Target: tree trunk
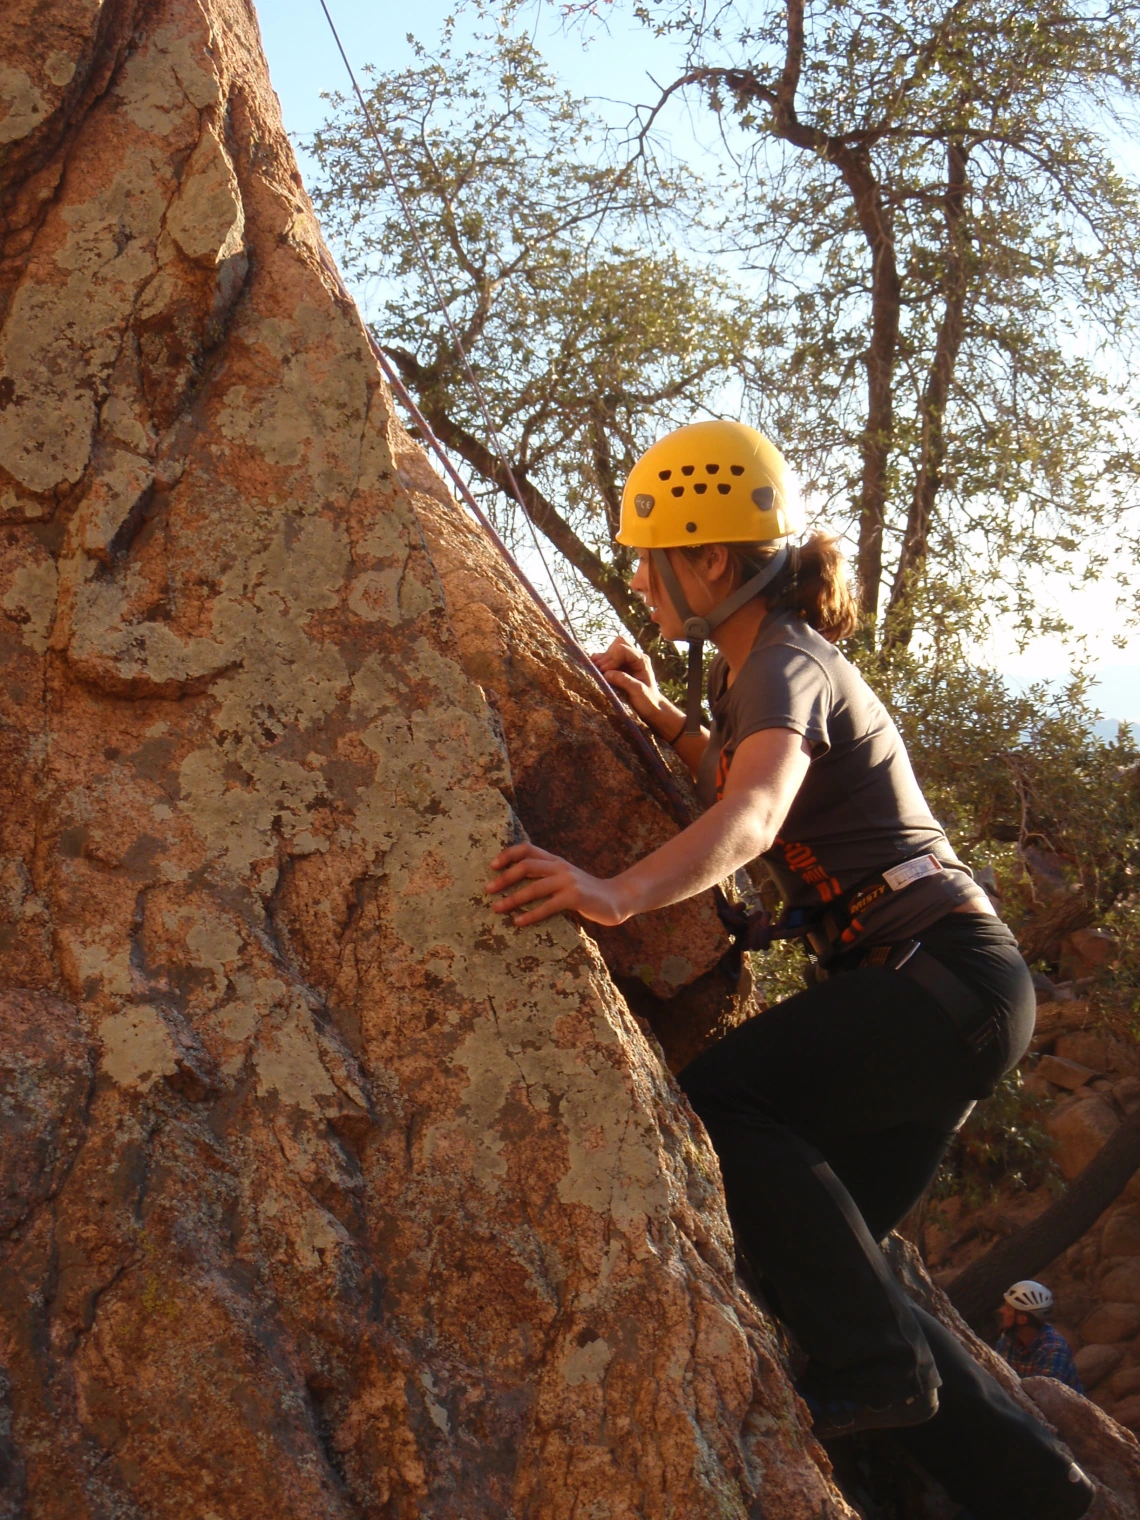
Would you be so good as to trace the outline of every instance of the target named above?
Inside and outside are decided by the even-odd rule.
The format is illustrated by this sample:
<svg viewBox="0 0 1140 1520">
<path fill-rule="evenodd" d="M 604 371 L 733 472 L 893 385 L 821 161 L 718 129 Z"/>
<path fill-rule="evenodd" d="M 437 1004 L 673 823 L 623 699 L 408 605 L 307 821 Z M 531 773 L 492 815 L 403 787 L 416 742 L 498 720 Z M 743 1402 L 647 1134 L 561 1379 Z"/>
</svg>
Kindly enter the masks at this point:
<svg viewBox="0 0 1140 1520">
<path fill-rule="evenodd" d="M 908 646 L 915 626 L 910 604 L 915 582 L 925 565 L 932 512 L 941 484 L 946 454 L 945 415 L 963 335 L 968 276 L 967 271 L 968 247 L 964 229 L 967 187 L 967 153 L 959 142 L 947 144 L 947 184 L 943 201 L 946 230 L 946 270 L 944 306 L 931 367 L 920 403 L 921 432 L 920 457 L 903 543 L 891 591 L 884 637 L 886 648 Z"/>
<path fill-rule="evenodd" d="M 856 563 L 861 607 L 870 624 L 877 619 L 883 568 L 883 547 L 890 457 L 894 436 L 893 383 L 899 336 L 901 294 L 891 214 L 875 175 L 869 146 L 851 144 L 800 121 L 795 102 L 803 66 L 805 42 L 803 0 L 785 0 L 785 45 L 780 78 L 772 87 L 749 71 L 704 71 L 708 77 L 718 72 L 740 97 L 762 100 L 772 107 L 773 132 L 791 144 L 835 163 L 849 195 L 870 256 L 871 332 L 865 357 L 867 393 L 866 417 L 860 441 L 862 464 Z"/>
<path fill-rule="evenodd" d="M 988 1320 L 1001 1301 L 1003 1293 L 1013 1282 L 1034 1276 L 1080 1238 L 1120 1194 L 1140 1165 L 1140 1109 L 1133 1110 L 1084 1170 L 1071 1181 L 1065 1193 L 1039 1217 L 1017 1233 L 996 1243 L 988 1252 L 960 1272 L 946 1290 L 951 1301 L 967 1323 L 982 1334 L 990 1328 Z"/>
<path fill-rule="evenodd" d="M 894 432 L 893 387 L 898 344 L 901 294 L 891 222 L 880 187 L 874 177 L 869 152 L 846 150 L 834 156 L 852 199 L 871 259 L 871 334 L 866 356 L 867 412 L 860 446 L 862 461 L 856 565 L 861 609 L 870 624 L 877 620 L 882 577 L 889 464 Z"/>
</svg>

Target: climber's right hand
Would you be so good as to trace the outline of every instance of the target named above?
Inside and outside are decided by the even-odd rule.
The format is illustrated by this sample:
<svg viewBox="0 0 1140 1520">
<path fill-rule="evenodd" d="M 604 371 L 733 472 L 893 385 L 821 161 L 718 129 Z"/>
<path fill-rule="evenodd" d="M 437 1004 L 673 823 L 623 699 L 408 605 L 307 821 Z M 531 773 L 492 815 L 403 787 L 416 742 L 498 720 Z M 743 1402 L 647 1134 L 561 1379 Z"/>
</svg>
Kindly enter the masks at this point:
<svg viewBox="0 0 1140 1520">
<path fill-rule="evenodd" d="M 602 653 L 591 656 L 596 667 L 610 685 L 626 697 L 639 716 L 664 737 L 674 733 L 681 714 L 659 691 L 652 666 L 645 653 L 624 636 L 620 636 Z"/>
</svg>

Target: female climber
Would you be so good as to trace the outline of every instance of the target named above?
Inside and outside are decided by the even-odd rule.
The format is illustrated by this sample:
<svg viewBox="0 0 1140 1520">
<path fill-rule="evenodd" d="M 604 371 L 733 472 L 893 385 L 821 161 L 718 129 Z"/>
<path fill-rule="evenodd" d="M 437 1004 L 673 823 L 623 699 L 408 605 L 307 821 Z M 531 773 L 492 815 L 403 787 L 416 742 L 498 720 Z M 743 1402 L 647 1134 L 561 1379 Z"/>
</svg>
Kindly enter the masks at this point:
<svg viewBox="0 0 1140 1520">
<path fill-rule="evenodd" d="M 600 879 L 531 844 L 512 845 L 492 861 L 494 909 L 524 927 L 567 909 L 606 926 L 700 893 L 760 857 L 787 905 L 777 932 L 803 936 L 814 960 L 809 987 L 737 1028 L 680 1072 L 679 1081 L 716 1149 L 737 1247 L 808 1360 L 799 1382 L 821 1439 L 888 1427 L 978 1520 L 1076 1520 L 1092 1501 L 1092 1485 L 1043 1429 L 1003 1392 L 947 1331 L 899 1290 L 878 1244 L 923 1194 L 949 1141 L 972 1107 L 1024 1053 L 1033 1032 L 1035 993 L 1015 942 L 929 812 L 892 719 L 835 643 L 856 628 L 855 607 L 834 540 L 817 533 L 797 546 L 796 490 L 779 451 L 759 433 L 739 423 L 709 420 L 674 431 L 643 454 L 624 487 L 618 541 L 642 553 L 633 582 L 666 639 L 691 641 L 687 712 L 661 695 L 646 657 L 623 638 L 595 659 L 600 671 L 692 771 L 705 812 L 670 841 L 612 879 Z M 709 676 L 710 729 L 701 726 L 700 644 L 710 636 L 718 648 Z"/>
</svg>

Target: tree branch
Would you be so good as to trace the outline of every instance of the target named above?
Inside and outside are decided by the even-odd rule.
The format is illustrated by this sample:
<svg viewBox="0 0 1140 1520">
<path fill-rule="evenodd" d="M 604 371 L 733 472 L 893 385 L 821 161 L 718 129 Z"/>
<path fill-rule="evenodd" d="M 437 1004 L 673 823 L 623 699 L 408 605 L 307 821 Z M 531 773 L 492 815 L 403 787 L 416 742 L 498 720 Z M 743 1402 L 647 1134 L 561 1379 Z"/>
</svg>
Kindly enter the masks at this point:
<svg viewBox="0 0 1140 1520">
<path fill-rule="evenodd" d="M 831 136 L 798 120 L 795 98 L 803 52 L 803 0 L 787 0 L 785 62 L 779 86 L 774 90 L 749 70 L 715 69 L 694 70 L 670 88 L 670 93 L 684 82 L 707 82 L 715 76 L 741 100 L 758 100 L 771 106 L 773 133 L 790 144 L 818 155 L 836 166 L 851 197 L 854 212 L 871 255 L 871 334 L 865 357 L 867 400 L 865 423 L 860 439 L 861 471 L 857 565 L 862 610 L 871 621 L 876 618 L 883 564 L 883 539 L 888 487 L 888 467 L 894 432 L 893 381 L 900 326 L 901 295 L 891 214 L 873 168 L 868 142 L 851 145 L 841 136 Z"/>
<path fill-rule="evenodd" d="M 553 505 L 517 465 L 511 465 L 524 512 L 561 555 L 605 598 L 629 633 L 650 656 L 659 679 L 678 681 L 684 677 L 684 661 L 673 646 L 661 638 L 644 605 L 629 589 L 619 570 L 589 548 Z M 384 345 L 384 352 L 395 362 L 404 381 L 416 390 L 416 400 L 441 443 L 461 456 L 481 478 L 513 498 L 508 473 L 502 459 L 451 417 L 441 402 L 434 374 L 404 349 Z"/>
<path fill-rule="evenodd" d="M 952 1303 L 971 1326 L 979 1328 L 1001 1300 L 1002 1295 L 1012 1282 L 1033 1276 L 1081 1237 L 1122 1191 L 1140 1164 L 1140 1108 L 1134 1109 L 1088 1165 L 1074 1178 L 1065 1194 L 1028 1226 L 998 1243 L 954 1278 L 946 1291 Z"/>
</svg>

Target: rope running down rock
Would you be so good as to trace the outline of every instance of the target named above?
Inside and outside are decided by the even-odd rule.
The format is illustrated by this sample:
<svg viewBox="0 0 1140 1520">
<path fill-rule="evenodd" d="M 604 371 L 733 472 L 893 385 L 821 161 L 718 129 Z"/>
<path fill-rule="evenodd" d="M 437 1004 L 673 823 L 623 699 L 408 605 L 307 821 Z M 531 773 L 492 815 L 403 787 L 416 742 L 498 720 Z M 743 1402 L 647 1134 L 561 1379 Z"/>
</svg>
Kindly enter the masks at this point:
<svg viewBox="0 0 1140 1520">
<path fill-rule="evenodd" d="M 679 825 L 686 828 L 693 819 L 692 808 L 682 794 L 656 746 L 599 671 L 573 633 L 571 621 L 544 556 L 512 469 L 490 417 L 487 404 L 429 264 L 404 195 L 394 176 L 388 155 L 374 124 L 325 0 L 319 0 L 320 4 L 397 198 L 468 378 L 477 397 L 488 433 L 513 495 L 531 529 L 539 555 L 567 620 L 563 625 L 523 571 L 459 473 L 363 319 L 362 324 L 375 357 L 392 390 L 405 407 L 457 491 L 548 622 L 576 664 L 588 672 L 643 757 Z M 355 307 L 355 301 L 322 244 L 322 265 L 346 303 Z"/>
</svg>

